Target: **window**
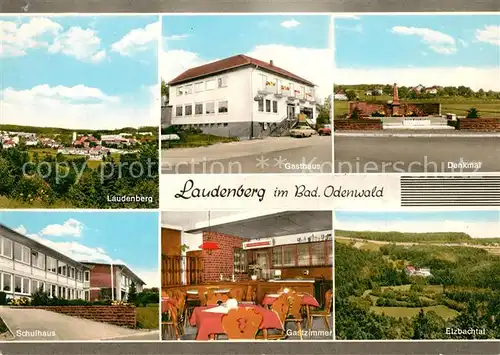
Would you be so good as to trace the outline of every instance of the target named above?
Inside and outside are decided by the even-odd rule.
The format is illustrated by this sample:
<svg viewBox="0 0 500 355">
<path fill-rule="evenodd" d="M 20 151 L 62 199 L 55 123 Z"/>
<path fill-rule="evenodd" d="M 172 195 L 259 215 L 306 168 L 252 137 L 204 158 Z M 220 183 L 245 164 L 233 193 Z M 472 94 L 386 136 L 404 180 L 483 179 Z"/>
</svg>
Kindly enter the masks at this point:
<svg viewBox="0 0 500 355">
<path fill-rule="evenodd" d="M 294 95 L 294 85 L 293 83 L 289 83 L 290 93 L 292 95 Z"/>
<path fill-rule="evenodd" d="M 192 94 L 193 90 L 193 86 L 191 83 L 190 85 L 186 85 L 184 89 L 184 94 Z"/>
<path fill-rule="evenodd" d="M 195 92 L 202 92 L 204 87 L 203 82 L 197 82 L 199 83 L 195 83 L 195 87 L 194 88 Z"/>
<path fill-rule="evenodd" d="M 53 297 L 57 297 L 57 286 L 55 285 L 51 285 L 51 290 L 50 295 Z"/>
<path fill-rule="evenodd" d="M 203 113 L 203 104 L 201 103 L 196 103 L 195 106 L 195 115 L 202 115 Z"/>
<path fill-rule="evenodd" d="M 13 254 L 13 243 L 11 240 L 4 238 L 2 238 L 1 241 L 1 254 L 6 257 L 11 258 L 12 258 Z"/>
<path fill-rule="evenodd" d="M 183 88 L 182 86 L 178 86 L 176 90 L 177 96 L 182 96 L 183 94 Z"/>
<path fill-rule="evenodd" d="M 81 274 L 80 270 L 76 270 L 76 280 L 78 281 L 82 281 L 81 278 Z"/>
<path fill-rule="evenodd" d="M 176 110 L 175 113 L 176 117 L 179 117 L 183 115 L 183 107 L 181 106 L 176 106 Z"/>
<path fill-rule="evenodd" d="M 57 273 L 57 262 L 54 258 L 50 257 L 47 256 L 47 271 L 54 273 Z"/>
<path fill-rule="evenodd" d="M 66 265 L 65 263 L 59 262 L 58 265 L 58 274 L 61 275 L 66 276 Z"/>
<path fill-rule="evenodd" d="M 324 243 L 315 243 L 311 244 L 311 264 L 314 265 L 324 265 L 325 263 L 325 247 Z"/>
<path fill-rule="evenodd" d="M 32 251 L 32 265 L 35 267 L 40 269 L 45 270 L 45 255 L 36 251 Z"/>
<path fill-rule="evenodd" d="M 282 264 L 284 267 L 289 266 L 295 266 L 295 261 L 296 247 L 292 245 L 293 246 L 283 246 L 283 259 Z"/>
<path fill-rule="evenodd" d="M 257 101 L 258 105 L 258 110 L 259 112 L 263 112 L 264 110 L 264 100 L 261 98 Z"/>
<path fill-rule="evenodd" d="M 309 244 L 301 244 L 297 245 L 298 266 L 309 266 L 310 262 Z"/>
<path fill-rule="evenodd" d="M 215 79 L 210 79 L 212 80 L 208 80 L 205 82 L 205 86 L 206 90 L 212 90 L 216 88 L 216 83 Z"/>
<path fill-rule="evenodd" d="M 74 279 L 75 277 L 75 269 L 76 268 L 72 267 L 70 269 L 70 278 Z"/>
<path fill-rule="evenodd" d="M 85 271 L 84 274 L 84 281 L 88 282 L 90 278 L 90 273 L 89 271 Z"/>
<path fill-rule="evenodd" d="M 14 247 L 14 256 L 15 260 L 26 264 L 30 264 L 30 250 L 29 248 L 15 242 Z"/>
<path fill-rule="evenodd" d="M 262 84 L 262 88 L 266 88 L 267 84 L 267 76 L 265 75 L 261 75 Z"/>
<path fill-rule="evenodd" d="M 185 116 L 191 116 L 192 114 L 192 105 L 190 104 L 186 104 L 184 108 L 184 112 Z"/>
<path fill-rule="evenodd" d="M 273 104 L 273 113 L 278 113 L 278 102 L 274 100 L 272 104 Z"/>
<path fill-rule="evenodd" d="M 19 276 L 15 276 L 14 279 L 14 290 L 16 293 L 20 293 L 29 294 L 30 292 L 30 279 L 21 277 Z"/>
<path fill-rule="evenodd" d="M 281 267 L 282 265 L 282 248 L 280 247 L 274 247 L 272 251 L 272 266 L 275 267 Z"/>
<path fill-rule="evenodd" d="M 218 112 L 221 113 L 227 113 L 228 111 L 228 101 L 226 100 L 224 101 L 220 101 L 218 104 Z"/>
<path fill-rule="evenodd" d="M 214 114 L 215 112 L 215 106 L 214 102 L 207 102 L 205 105 L 205 113 L 208 114 Z"/>
<path fill-rule="evenodd" d="M 233 248 L 233 253 L 234 269 L 234 273 L 245 273 L 247 272 L 246 263 L 246 252 L 241 248 Z"/>
<path fill-rule="evenodd" d="M 266 112 L 271 112 L 271 100 L 266 100 Z"/>
<path fill-rule="evenodd" d="M 227 81 L 228 77 L 226 76 L 218 78 L 218 88 L 222 88 L 227 87 Z"/>
<path fill-rule="evenodd" d="M 301 97 L 304 97 L 305 95 L 305 88 L 306 87 L 302 86 L 300 88 L 300 93 Z"/>
<path fill-rule="evenodd" d="M 35 280 L 32 280 L 32 286 L 31 293 L 34 293 L 40 291 L 45 292 L 45 286 L 44 282 Z"/>
<path fill-rule="evenodd" d="M 2 275 L 2 290 L 6 292 L 12 292 L 12 279 L 13 275 L 4 273 Z"/>
</svg>

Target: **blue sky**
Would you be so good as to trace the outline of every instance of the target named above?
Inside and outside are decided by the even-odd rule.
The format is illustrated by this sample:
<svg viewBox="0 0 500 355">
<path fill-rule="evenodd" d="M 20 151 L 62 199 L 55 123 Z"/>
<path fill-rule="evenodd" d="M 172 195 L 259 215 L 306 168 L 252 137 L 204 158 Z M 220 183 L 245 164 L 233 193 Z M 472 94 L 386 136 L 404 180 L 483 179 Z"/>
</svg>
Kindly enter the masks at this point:
<svg viewBox="0 0 500 355">
<path fill-rule="evenodd" d="M 335 20 L 335 31 L 336 63 L 339 68 L 348 67 L 370 68 L 375 67 L 405 67 L 409 66 L 426 67 L 444 66 L 449 67 L 463 66 L 484 67 L 498 67 L 500 59 L 500 47 L 487 41 L 489 39 L 487 26 L 500 26 L 500 17 L 491 15 L 431 15 L 415 16 L 360 16 L 359 20 L 339 18 Z"/>
<path fill-rule="evenodd" d="M 158 252 L 158 214 L 154 212 L 133 212 L 133 216 L 128 212 L 30 212 L 11 211 L 7 212 L 0 212 L 0 223 L 5 225 L 58 251 L 78 261 L 111 262 L 121 262 L 126 264 L 146 282 L 158 284 Z"/>
<path fill-rule="evenodd" d="M 208 59 L 218 59 L 249 52 L 256 46 L 280 43 L 301 47 L 322 49 L 329 47 L 329 25 L 330 17 L 322 15 L 300 16 L 280 16 L 245 15 L 240 16 L 164 16 L 162 20 L 162 34 L 164 38 L 163 47 L 167 50 L 173 50 L 180 49 L 198 53 L 202 57 Z"/>
<path fill-rule="evenodd" d="M 427 86 L 437 85 L 446 86 L 468 86 L 476 90 L 480 89 L 500 91 L 500 83 L 498 79 L 500 68 L 500 17 L 496 15 L 365 15 L 358 16 L 344 15 L 334 19 L 335 72 L 334 81 L 338 84 L 391 84 L 395 82 L 401 85 L 414 86 L 421 84 Z"/>
<path fill-rule="evenodd" d="M 33 124 L 38 116 L 39 125 L 63 125 L 69 128 L 69 124 L 84 128 L 110 128 L 130 125 L 139 126 L 141 121 L 126 114 L 119 123 L 120 116 L 114 113 L 118 107 L 121 114 L 130 109 L 133 113 L 148 112 L 154 103 L 152 91 L 158 84 L 158 46 L 160 34 L 158 16 L 60 16 L 10 17 L 2 16 L 0 20 L 0 27 L 2 71 L 1 81 L 4 116 L 8 123 Z M 55 118 L 57 112 L 66 114 L 64 120 Z M 144 125 L 153 123 L 150 117 L 143 117 Z M 28 101 L 32 110 L 21 109 Z M 90 115 L 78 114 L 84 109 L 89 110 Z M 49 108 L 59 104 L 57 111 Z"/>
<path fill-rule="evenodd" d="M 500 238 L 500 211 L 437 211 L 415 212 L 355 212 L 337 211 L 335 214 L 335 229 L 366 231 L 370 230 L 377 231 L 425 232 L 462 232 L 470 234 L 473 237 L 496 237 Z"/>
<path fill-rule="evenodd" d="M 321 91 L 325 84 L 332 67 L 331 17 L 326 15 L 216 15 L 204 15 L 198 16 L 187 15 L 183 16 L 162 16 L 162 45 L 163 55 L 160 59 L 160 70 L 162 78 L 168 81 L 190 68 L 239 54 L 245 54 L 258 59 L 266 61 L 273 60 L 276 65 L 308 79 L 318 85 L 322 97 L 325 93 Z"/>
</svg>

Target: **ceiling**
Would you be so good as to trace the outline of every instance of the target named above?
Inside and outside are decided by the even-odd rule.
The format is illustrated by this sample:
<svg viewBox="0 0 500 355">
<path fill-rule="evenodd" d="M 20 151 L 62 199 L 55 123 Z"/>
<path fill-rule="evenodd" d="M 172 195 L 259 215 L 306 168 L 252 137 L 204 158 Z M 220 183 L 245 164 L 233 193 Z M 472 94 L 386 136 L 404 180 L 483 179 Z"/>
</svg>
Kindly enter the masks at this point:
<svg viewBox="0 0 500 355">
<path fill-rule="evenodd" d="M 223 224 L 207 226 L 184 230 L 190 233 L 200 233 L 204 231 L 211 231 L 248 238 L 278 237 L 279 236 L 321 231 L 332 230 L 332 211 L 289 211 L 273 213 L 256 217 L 237 220 Z M 215 216 L 211 212 L 211 221 Z"/>
</svg>

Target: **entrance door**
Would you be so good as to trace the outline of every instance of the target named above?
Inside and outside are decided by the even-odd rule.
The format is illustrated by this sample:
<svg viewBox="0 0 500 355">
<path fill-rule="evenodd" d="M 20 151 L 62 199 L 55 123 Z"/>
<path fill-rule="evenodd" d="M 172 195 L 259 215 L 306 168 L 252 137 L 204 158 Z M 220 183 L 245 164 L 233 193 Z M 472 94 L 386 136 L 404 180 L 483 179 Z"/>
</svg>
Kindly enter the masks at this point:
<svg viewBox="0 0 500 355">
<path fill-rule="evenodd" d="M 292 121 L 293 120 L 295 119 L 295 105 L 292 105 L 288 104 L 287 107 L 287 114 L 288 120 Z"/>
</svg>

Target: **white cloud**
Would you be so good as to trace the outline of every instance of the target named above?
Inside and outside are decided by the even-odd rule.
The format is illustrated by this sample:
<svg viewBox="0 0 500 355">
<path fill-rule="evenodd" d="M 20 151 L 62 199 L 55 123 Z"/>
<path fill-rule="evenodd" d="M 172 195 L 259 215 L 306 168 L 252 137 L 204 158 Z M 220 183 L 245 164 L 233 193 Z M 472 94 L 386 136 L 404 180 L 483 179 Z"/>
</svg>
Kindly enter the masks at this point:
<svg viewBox="0 0 500 355">
<path fill-rule="evenodd" d="M 45 47 L 49 45 L 46 37 L 55 35 L 62 31 L 62 26 L 55 22 L 47 18 L 41 17 L 32 17 L 29 22 L 22 24 L 10 21 L 0 21 L 0 57 L 19 56 L 27 55 L 27 50 L 36 48 Z"/>
<path fill-rule="evenodd" d="M 282 21 L 280 25 L 285 28 L 293 28 L 299 26 L 301 23 L 295 20 L 296 19 L 292 19 L 290 20 Z"/>
<path fill-rule="evenodd" d="M 160 274 L 158 270 L 156 269 L 145 269 L 135 268 L 132 266 L 127 266 L 146 283 L 145 287 L 150 288 L 155 287 L 159 288 L 161 287 Z"/>
<path fill-rule="evenodd" d="M 366 69 L 348 68 L 336 69 L 334 72 L 334 82 L 338 85 L 369 84 L 390 84 L 397 83 L 402 86 L 412 86 L 420 84 L 427 86 L 439 85 L 442 86 L 458 86 L 462 85 L 470 87 L 474 90 L 483 89 L 500 91 L 500 81 L 494 79 L 498 77 L 499 67 L 489 68 L 455 67 L 431 67 L 429 68 L 376 68 Z"/>
<path fill-rule="evenodd" d="M 13 230 L 17 232 L 20 234 L 25 235 L 26 235 L 28 231 L 27 230 L 23 225 L 21 225 L 19 226 Z"/>
<path fill-rule="evenodd" d="M 92 29 L 84 29 L 80 27 L 71 27 L 69 30 L 57 36 L 52 44 L 48 49 L 50 53 L 61 53 L 75 58 L 81 61 L 99 62 L 105 58 L 105 52 L 101 48 L 101 39 L 97 36 L 97 32 Z"/>
<path fill-rule="evenodd" d="M 41 230 L 40 233 L 43 236 L 65 236 L 80 237 L 85 227 L 83 223 L 75 219 L 70 218 L 62 224 L 54 224 L 48 225 Z"/>
<path fill-rule="evenodd" d="M 476 39 L 482 42 L 483 42 L 495 45 L 500 46 L 500 26 L 488 25 L 490 26 L 486 26 L 482 29 L 477 29 L 476 32 Z"/>
<path fill-rule="evenodd" d="M 111 46 L 112 50 L 124 56 L 132 56 L 139 52 L 149 50 L 156 42 L 157 44 L 160 37 L 160 22 L 154 22 L 156 23 L 149 24 L 142 28 L 133 29 L 118 41 Z"/>
<path fill-rule="evenodd" d="M 97 88 L 92 88 L 81 85 L 70 87 L 60 86 L 52 87 L 48 85 L 40 85 L 31 89 L 25 90 L 18 90 L 11 88 L 7 88 L 0 92 L 0 110 L 2 114 L 2 123 L 40 126 L 42 121 L 44 126 L 76 129 L 114 129 L 128 126 L 133 127 L 148 125 L 158 125 L 160 112 L 153 103 L 158 100 L 158 96 L 148 95 L 150 100 L 140 107 L 134 102 L 122 102 L 119 97 L 107 95 Z M 144 88 L 149 94 L 152 89 Z"/>
<path fill-rule="evenodd" d="M 165 37 L 165 40 L 170 41 L 176 41 L 185 39 L 190 37 L 190 35 L 188 34 L 182 34 L 178 35 L 173 35 Z"/>
<path fill-rule="evenodd" d="M 317 91 L 319 98 L 323 99 L 331 94 L 332 70 L 333 55 L 331 49 L 302 48 L 275 44 L 257 46 L 245 55 L 268 62 L 273 59 L 275 65 L 289 71 L 310 81 L 318 86 Z M 168 82 L 186 70 L 190 68 L 205 64 L 209 62 L 203 59 L 196 53 L 180 50 L 173 50 L 162 53 L 160 63 L 161 77 Z"/>
<path fill-rule="evenodd" d="M 483 222 L 455 220 L 434 221 L 418 220 L 420 221 L 398 220 L 391 220 L 365 221 L 361 219 L 354 221 L 345 221 L 336 219 L 334 228 L 339 230 L 362 231 L 387 231 L 410 232 L 420 233 L 441 232 L 461 232 L 469 234 L 472 238 L 491 238 L 500 237 L 500 226 L 498 222 Z"/>
<path fill-rule="evenodd" d="M 392 32 L 397 34 L 417 36 L 421 38 L 423 42 L 427 44 L 431 49 L 437 53 L 442 54 L 452 54 L 457 51 L 456 46 L 456 42 L 454 38 L 442 32 L 427 28 L 410 27 L 402 26 L 395 26 L 392 28 Z"/>
<path fill-rule="evenodd" d="M 457 40 L 459 41 L 459 42 L 462 46 L 463 47 L 465 48 L 468 47 L 468 43 L 464 40 L 462 39 Z"/>
</svg>

